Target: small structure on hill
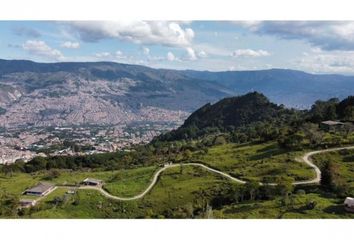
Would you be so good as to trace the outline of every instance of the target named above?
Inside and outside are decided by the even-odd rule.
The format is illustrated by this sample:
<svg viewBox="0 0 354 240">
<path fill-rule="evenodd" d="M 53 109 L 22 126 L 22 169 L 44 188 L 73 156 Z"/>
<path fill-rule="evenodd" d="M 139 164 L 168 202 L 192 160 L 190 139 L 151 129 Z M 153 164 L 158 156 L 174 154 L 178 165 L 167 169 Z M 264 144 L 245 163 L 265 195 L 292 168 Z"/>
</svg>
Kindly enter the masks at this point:
<svg viewBox="0 0 354 240">
<path fill-rule="evenodd" d="M 38 203 L 37 202 L 36 200 L 26 199 L 20 199 L 19 203 L 20 203 L 19 209 L 20 208 L 29 208 L 34 206 Z"/>
<path fill-rule="evenodd" d="M 91 186 L 101 186 L 103 185 L 103 181 L 101 180 L 90 178 L 85 178 L 87 179 L 83 180 L 82 184 L 84 185 Z"/>
<path fill-rule="evenodd" d="M 320 128 L 323 130 L 328 131 L 332 131 L 341 130 L 344 126 L 345 124 L 341 122 L 337 121 L 327 120 L 329 121 L 324 121 L 320 123 Z"/>
<path fill-rule="evenodd" d="M 55 186 L 53 184 L 41 182 L 40 183 L 33 187 L 26 190 L 24 190 L 26 191 L 22 194 L 27 195 L 43 196 L 47 195 L 55 189 Z"/>
<path fill-rule="evenodd" d="M 344 202 L 344 206 L 346 211 L 351 212 L 353 212 L 354 214 L 354 198 L 348 197 L 347 197 Z"/>
</svg>

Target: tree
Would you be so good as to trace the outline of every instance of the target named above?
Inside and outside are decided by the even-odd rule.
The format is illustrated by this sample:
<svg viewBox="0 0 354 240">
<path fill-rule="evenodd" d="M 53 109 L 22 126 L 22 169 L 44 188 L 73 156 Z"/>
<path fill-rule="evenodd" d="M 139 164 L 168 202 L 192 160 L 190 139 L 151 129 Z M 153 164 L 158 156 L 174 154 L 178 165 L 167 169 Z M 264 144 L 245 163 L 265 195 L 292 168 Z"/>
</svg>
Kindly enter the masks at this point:
<svg viewBox="0 0 354 240">
<path fill-rule="evenodd" d="M 248 194 L 251 201 L 255 200 L 259 192 L 259 190 L 260 184 L 258 182 L 254 181 L 250 181 L 245 184 L 245 190 Z"/>
<path fill-rule="evenodd" d="M 340 172 L 340 168 L 338 164 L 333 161 L 327 160 L 329 161 L 325 161 L 322 167 L 321 172 L 321 177 L 320 184 L 327 189 L 336 193 L 340 196 L 345 196 L 345 195 L 349 190 L 349 186 L 343 178 L 341 177 Z"/>
<path fill-rule="evenodd" d="M 301 150 L 302 148 L 302 141 L 304 140 L 304 136 L 298 133 L 296 133 L 289 136 L 280 138 L 279 138 L 278 142 L 280 146 L 286 148 L 286 149 L 295 150 Z"/>
<path fill-rule="evenodd" d="M 0 195 L 0 216 L 8 217 L 12 217 L 16 215 L 19 204 L 19 198 L 17 195 L 8 193 L 4 191 Z"/>
<path fill-rule="evenodd" d="M 283 206 L 288 204 L 289 196 L 292 193 L 293 189 L 293 180 L 290 178 L 286 177 L 282 177 L 277 180 L 277 187 L 276 187 L 278 192 L 282 197 Z"/>
<path fill-rule="evenodd" d="M 219 136 L 215 137 L 214 141 L 214 145 L 221 145 L 226 144 L 226 140 L 224 136 Z"/>
<path fill-rule="evenodd" d="M 183 154 L 183 159 L 186 161 L 191 160 L 192 156 L 192 152 L 188 149 L 184 151 Z"/>
</svg>

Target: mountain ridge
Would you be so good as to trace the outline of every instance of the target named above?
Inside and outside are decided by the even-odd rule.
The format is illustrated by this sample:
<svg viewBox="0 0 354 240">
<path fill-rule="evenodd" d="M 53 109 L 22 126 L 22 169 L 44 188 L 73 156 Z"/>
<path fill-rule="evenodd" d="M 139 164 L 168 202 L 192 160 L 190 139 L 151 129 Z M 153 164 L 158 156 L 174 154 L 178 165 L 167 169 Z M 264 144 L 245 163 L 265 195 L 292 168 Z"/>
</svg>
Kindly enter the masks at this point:
<svg viewBox="0 0 354 240">
<path fill-rule="evenodd" d="M 308 108 L 318 99 L 326 100 L 333 97 L 342 99 L 354 92 L 354 76 L 333 75 L 317 75 L 296 70 L 278 69 L 263 70 L 214 72 L 189 70 L 155 69 L 146 66 L 109 62 L 74 62 L 42 63 L 26 60 L 0 60 L 0 106 L 7 111 L 0 116 L 1 125 L 8 126 L 31 125 L 42 126 L 81 124 L 115 124 L 128 123 L 134 121 L 154 121 L 181 122 L 193 111 L 209 102 L 213 103 L 223 98 L 240 95 L 253 91 L 261 92 L 273 102 L 301 109 Z"/>
</svg>

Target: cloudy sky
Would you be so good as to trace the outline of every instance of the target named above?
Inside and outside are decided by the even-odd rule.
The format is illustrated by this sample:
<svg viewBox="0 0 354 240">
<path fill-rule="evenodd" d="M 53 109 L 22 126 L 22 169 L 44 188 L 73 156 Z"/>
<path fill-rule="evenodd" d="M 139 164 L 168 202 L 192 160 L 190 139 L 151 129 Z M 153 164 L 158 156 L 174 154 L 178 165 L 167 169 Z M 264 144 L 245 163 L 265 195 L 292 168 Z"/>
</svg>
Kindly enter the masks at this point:
<svg viewBox="0 0 354 240">
<path fill-rule="evenodd" d="M 113 22 L 91 21 L 68 22 L 2 21 L 0 25 L 0 58 L 7 59 L 28 59 L 43 62 L 72 61 L 111 61 L 135 64 L 140 64 L 158 68 L 209 70 L 212 71 L 281 68 L 295 69 L 318 73 L 333 73 L 354 74 L 354 22 L 346 22 L 312 21 L 308 22 L 290 21 L 241 22 L 199 21 L 190 22 L 156 21 Z"/>
</svg>

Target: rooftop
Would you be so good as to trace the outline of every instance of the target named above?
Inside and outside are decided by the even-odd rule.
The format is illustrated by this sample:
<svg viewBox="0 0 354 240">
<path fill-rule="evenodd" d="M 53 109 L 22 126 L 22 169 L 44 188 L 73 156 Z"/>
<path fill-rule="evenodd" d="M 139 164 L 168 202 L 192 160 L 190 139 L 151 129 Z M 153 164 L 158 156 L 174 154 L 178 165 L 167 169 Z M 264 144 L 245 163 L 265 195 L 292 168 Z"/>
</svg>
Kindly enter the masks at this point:
<svg viewBox="0 0 354 240">
<path fill-rule="evenodd" d="M 322 124 L 329 125 L 343 125 L 344 123 L 337 121 L 327 120 L 329 121 L 325 121 L 321 122 Z"/>
<path fill-rule="evenodd" d="M 35 186 L 31 188 L 26 190 L 25 192 L 38 192 L 42 193 L 45 192 L 53 187 L 54 187 L 54 185 L 49 183 L 40 182 L 40 183 Z"/>
<path fill-rule="evenodd" d="M 99 184 L 103 182 L 102 180 L 90 178 L 86 178 L 86 179 L 82 181 L 84 182 L 89 182 Z"/>
</svg>

